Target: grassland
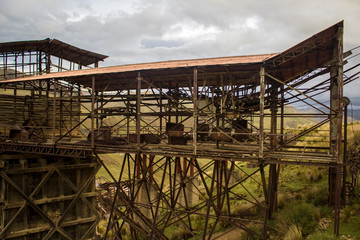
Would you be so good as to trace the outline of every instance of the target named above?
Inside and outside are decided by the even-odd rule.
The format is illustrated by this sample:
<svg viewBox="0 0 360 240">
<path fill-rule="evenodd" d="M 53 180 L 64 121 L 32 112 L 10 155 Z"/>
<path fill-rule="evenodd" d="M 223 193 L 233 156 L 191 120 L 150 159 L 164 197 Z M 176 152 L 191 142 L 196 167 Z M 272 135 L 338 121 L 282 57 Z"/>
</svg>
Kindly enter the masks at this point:
<svg viewBox="0 0 360 240">
<path fill-rule="evenodd" d="M 334 230 L 333 211 L 328 205 L 328 169 L 321 167 L 287 166 L 281 166 L 280 173 L 278 191 L 278 203 L 277 210 L 269 224 L 268 239 L 308 239 L 312 240 L 323 239 L 360 239 L 360 198 L 359 185 L 355 191 L 355 196 L 347 201 L 347 205 L 342 207 L 341 212 L 341 225 L 339 238 L 333 235 Z M 298 146 L 308 146 L 319 145 L 327 147 L 329 140 L 329 125 L 325 125 L 296 141 Z M 237 229 L 233 229 L 228 225 L 220 225 L 217 227 L 215 236 L 227 232 L 226 239 L 257 239 L 257 238 Z M 117 177 L 121 169 L 122 160 L 124 156 L 121 154 L 105 154 L 101 156 L 104 160 L 107 166 L 114 174 Z M 348 128 L 349 147 L 360 150 L 360 122 L 350 122 Z M 166 235 L 171 239 L 191 239 L 185 230 L 174 225 L 165 231 Z M 196 215 L 192 220 L 194 231 L 200 234 L 204 225 L 204 220 Z M 247 188 L 253 192 L 257 192 L 260 200 L 263 195 L 260 186 L 254 181 L 245 182 Z M 300 131 L 311 127 L 315 122 L 310 120 L 307 122 L 298 123 L 293 131 Z M 245 173 L 249 173 L 253 170 L 247 167 L 246 163 L 238 163 L 237 167 Z M 235 211 L 241 210 L 242 206 L 241 202 L 234 200 L 231 204 Z M 110 179 L 105 170 L 101 169 L 98 174 L 98 177 Z M 236 194 L 245 194 L 244 189 L 241 187 L 233 189 Z M 212 168 L 209 168 L 207 173 L 211 174 Z M 262 231 L 258 228 L 254 228 L 255 231 Z M 287 124 L 296 124 L 296 122 L 291 122 Z M 205 160 L 200 163 L 207 164 Z M 134 167 L 131 163 L 130 168 Z M 127 166 L 124 171 L 127 172 Z"/>
</svg>

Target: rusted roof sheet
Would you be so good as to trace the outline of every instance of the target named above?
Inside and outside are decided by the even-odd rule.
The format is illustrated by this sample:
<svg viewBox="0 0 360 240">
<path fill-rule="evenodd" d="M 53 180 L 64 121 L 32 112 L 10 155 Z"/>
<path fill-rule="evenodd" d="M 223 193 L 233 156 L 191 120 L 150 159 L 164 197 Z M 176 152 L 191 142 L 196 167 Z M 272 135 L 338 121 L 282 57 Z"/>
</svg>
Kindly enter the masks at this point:
<svg viewBox="0 0 360 240">
<path fill-rule="evenodd" d="M 21 41 L 0 43 L 0 52 L 3 53 L 9 52 L 13 53 L 25 51 L 42 51 L 54 56 L 73 62 L 86 66 L 94 63 L 99 61 L 103 61 L 108 56 L 85 50 L 71 45 L 56 39 L 47 38 L 43 40 Z"/>
<path fill-rule="evenodd" d="M 289 81 L 295 77 L 304 73 L 330 64 L 334 59 L 334 50 L 337 46 L 335 45 L 338 32 L 343 28 L 344 23 L 341 21 L 301 42 L 266 61 L 266 67 L 267 71 L 271 71 L 272 69 L 277 72 L 279 78 L 283 79 L 285 81 Z"/>
<path fill-rule="evenodd" d="M 205 66 L 228 65 L 238 65 L 236 64 L 244 65 L 257 63 L 261 63 L 272 57 L 273 57 L 279 54 L 275 53 L 273 54 L 253 55 L 245 56 L 223 57 L 186 60 L 166 61 L 160 62 L 146 63 L 126 65 L 121 65 L 117 66 L 96 68 L 62 72 L 58 73 L 51 73 L 43 75 L 27 77 L 19 79 L 11 80 L 6 81 L 8 82 L 24 81 L 33 80 L 37 80 L 67 78 L 83 76 L 103 74 L 119 73 L 149 70 L 173 69 L 178 68 L 187 68 Z"/>
</svg>

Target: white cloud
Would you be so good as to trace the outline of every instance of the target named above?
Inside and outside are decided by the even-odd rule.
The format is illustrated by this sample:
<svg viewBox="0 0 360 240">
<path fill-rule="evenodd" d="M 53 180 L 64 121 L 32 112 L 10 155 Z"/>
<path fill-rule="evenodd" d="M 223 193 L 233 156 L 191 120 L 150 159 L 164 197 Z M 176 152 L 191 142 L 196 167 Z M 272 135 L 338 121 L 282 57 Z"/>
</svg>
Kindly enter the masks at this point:
<svg viewBox="0 0 360 240">
<path fill-rule="evenodd" d="M 176 39 L 189 40 L 191 41 L 195 39 L 198 41 L 207 40 L 215 40 L 217 35 L 218 35 L 222 32 L 218 27 L 214 26 L 204 26 L 204 25 L 194 21 L 182 21 L 184 22 L 177 23 L 169 28 L 169 32 L 168 30 L 163 36 L 164 39 L 171 39 L 175 40 Z"/>
<path fill-rule="evenodd" d="M 246 19 L 245 23 L 247 27 L 253 29 L 257 29 L 259 28 L 259 24 L 260 20 L 259 17 L 253 16 L 254 17 L 250 17 Z"/>
</svg>

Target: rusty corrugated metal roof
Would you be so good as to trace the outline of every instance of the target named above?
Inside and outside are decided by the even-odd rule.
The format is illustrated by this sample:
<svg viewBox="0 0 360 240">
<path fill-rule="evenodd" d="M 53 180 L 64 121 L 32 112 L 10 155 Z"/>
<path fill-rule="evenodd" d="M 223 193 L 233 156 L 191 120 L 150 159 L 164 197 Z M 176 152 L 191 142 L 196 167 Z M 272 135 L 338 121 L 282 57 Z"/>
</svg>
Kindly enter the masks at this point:
<svg viewBox="0 0 360 240">
<path fill-rule="evenodd" d="M 42 51 L 44 52 L 60 58 L 86 66 L 103 60 L 108 57 L 108 56 L 85 50 L 66 43 L 56 39 L 47 38 L 43 40 L 19 41 L 11 42 L 6 42 L 0 43 L 0 52 L 3 53 L 9 52 L 13 53 L 25 51 Z"/>
<path fill-rule="evenodd" d="M 8 80 L 7 82 L 25 81 L 32 80 L 39 80 L 77 77 L 82 76 L 105 74 L 118 73 L 148 70 L 172 69 L 177 68 L 184 68 L 206 66 L 226 65 L 247 64 L 261 63 L 279 54 L 278 53 L 274 53 L 272 54 L 253 55 L 245 56 L 222 57 L 214 58 L 195 59 L 187 60 L 163 61 L 161 62 L 145 63 L 125 65 L 121 65 L 117 66 L 96 68 L 62 72 L 51 73 L 43 75 L 37 76 L 25 77 L 20 79 Z"/>
</svg>

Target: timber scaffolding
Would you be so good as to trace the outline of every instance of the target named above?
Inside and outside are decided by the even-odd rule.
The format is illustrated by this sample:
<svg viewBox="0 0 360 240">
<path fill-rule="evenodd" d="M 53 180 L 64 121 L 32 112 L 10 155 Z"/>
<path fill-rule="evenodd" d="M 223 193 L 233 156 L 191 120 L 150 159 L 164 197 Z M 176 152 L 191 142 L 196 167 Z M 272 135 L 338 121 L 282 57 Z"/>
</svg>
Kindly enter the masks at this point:
<svg viewBox="0 0 360 240">
<path fill-rule="evenodd" d="M 266 239 L 267 222 L 276 208 L 277 190 L 280 165 L 285 164 L 320 166 L 329 168 L 329 200 L 334 208 L 335 235 L 339 233 L 339 218 L 342 190 L 347 182 L 341 178 L 346 175 L 346 140 L 343 136 L 343 85 L 358 79 L 358 63 L 343 69 L 351 52 L 343 53 L 343 22 L 339 22 L 283 52 L 271 54 L 160 62 L 97 68 L 39 75 L 1 81 L 1 134 L 0 150 L 6 153 L 36 154 L 45 158 L 77 159 L 77 165 L 82 161 L 96 171 L 98 164 L 105 168 L 112 179 L 113 185 L 104 187 L 111 193 L 111 201 L 104 210 L 108 218 L 106 233 L 112 232 L 116 239 L 121 239 L 121 233 L 127 229 L 132 238 L 167 239 L 167 230 L 175 226 L 184 229 L 190 237 L 211 239 L 218 224 L 229 224 Z M 94 174 L 87 174 L 88 178 L 85 182 L 78 175 L 77 185 L 73 186 L 60 170 L 50 170 L 58 173 L 59 181 L 67 182 L 76 192 L 69 208 L 59 208 L 59 221 L 49 218 L 45 210 L 46 203 L 33 199 L 41 187 L 27 193 L 16 185 L 8 175 L 11 170 L 3 168 L 1 175 L 3 185 L 11 185 L 21 196 L 25 205 L 29 205 L 44 219 L 48 227 L 38 231 L 41 237 L 48 239 L 56 233 L 59 239 L 84 239 L 92 237 L 95 224 L 86 225 L 84 230 L 77 228 L 67 233 L 66 228 L 70 223 L 64 220 L 73 207 L 80 213 L 78 204 L 84 202 L 89 208 L 85 219 L 96 216 L 91 203 L 92 192 L 83 191 L 94 179 Z M 11 217 L 3 218 L 1 236 L 11 239 L 16 237 L 9 230 L 13 223 L 27 218 L 11 212 L 5 206 L 1 208 Z M 120 172 L 112 172 L 101 159 L 105 153 L 123 153 Z M 317 122 L 307 129 L 289 129 L 289 122 L 294 118 L 304 121 L 317 118 Z M 308 105 L 313 110 L 305 113 L 289 113 L 286 107 L 299 102 Z M 203 232 L 194 232 L 193 220 L 204 218 Z M 316 139 L 313 146 L 306 146 L 302 139 L 310 135 Z M 239 166 L 243 162 L 252 163 L 252 172 L 245 171 Z M 244 206 L 242 211 L 233 210 L 235 200 Z M 258 185 L 256 189 L 246 187 L 249 180 Z M 246 194 L 237 194 L 234 188 L 243 187 Z M 262 233 L 252 230 L 254 225 L 261 225 Z M 314 130 L 327 132 L 321 135 L 315 135 Z M 88 223 L 84 220 L 74 224 Z M 49 173 L 42 175 L 45 180 Z M 101 203 L 107 201 L 99 197 Z"/>
</svg>

